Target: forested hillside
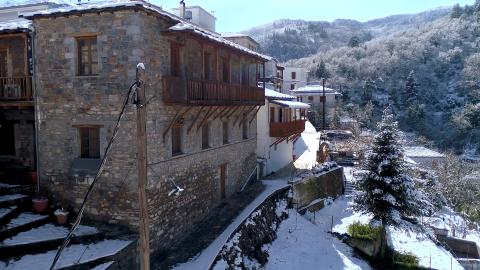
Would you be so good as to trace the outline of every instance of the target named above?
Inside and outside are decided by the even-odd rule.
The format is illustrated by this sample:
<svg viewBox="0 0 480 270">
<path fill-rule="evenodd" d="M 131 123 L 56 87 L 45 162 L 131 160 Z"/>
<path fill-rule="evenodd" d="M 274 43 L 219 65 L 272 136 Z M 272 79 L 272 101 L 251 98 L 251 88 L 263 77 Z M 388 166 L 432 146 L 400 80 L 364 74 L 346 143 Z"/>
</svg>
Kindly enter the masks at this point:
<svg viewBox="0 0 480 270">
<path fill-rule="evenodd" d="M 387 36 L 397 32 L 423 25 L 446 15 L 450 12 L 450 8 L 441 8 L 424 12 L 418 14 L 396 15 L 370 21 L 363 23 L 353 20 L 338 19 L 332 22 L 320 21 L 288 20 L 289 19 L 277 20 L 268 24 L 256 27 L 244 32 L 251 36 L 261 44 L 262 52 L 275 57 L 281 61 L 286 61 L 292 59 L 296 59 L 314 54 L 318 52 L 351 44 L 360 43 L 365 42 L 374 38 Z M 323 16 L 319 12 L 319 19 Z"/>
<path fill-rule="evenodd" d="M 425 23 L 391 35 L 378 37 L 368 41 L 361 41 L 337 48 L 324 50 L 311 56 L 296 60 L 290 60 L 288 64 L 306 67 L 311 71 L 312 79 L 326 77 L 332 87 L 343 88 L 346 102 L 352 102 L 352 106 L 347 106 L 354 116 L 363 114 L 364 122 L 369 125 L 371 116 L 375 119 L 375 112 L 388 104 L 393 105 L 403 129 L 414 132 L 435 142 L 439 147 L 453 149 L 457 152 L 480 147 L 480 0 L 476 0 L 476 6 L 461 7 L 457 5 L 446 15 L 429 23 Z M 384 27 L 389 23 L 385 22 Z"/>
</svg>

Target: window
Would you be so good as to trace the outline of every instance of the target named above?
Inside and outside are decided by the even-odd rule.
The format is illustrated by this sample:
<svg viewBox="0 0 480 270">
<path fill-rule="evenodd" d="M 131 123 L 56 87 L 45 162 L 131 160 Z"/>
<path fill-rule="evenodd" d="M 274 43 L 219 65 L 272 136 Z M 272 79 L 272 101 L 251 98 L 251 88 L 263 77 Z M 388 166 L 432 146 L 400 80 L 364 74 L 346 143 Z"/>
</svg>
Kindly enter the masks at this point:
<svg viewBox="0 0 480 270">
<path fill-rule="evenodd" d="M 296 72 L 291 72 L 291 77 L 294 81 L 296 78 Z"/>
<path fill-rule="evenodd" d="M 229 62 L 227 58 L 223 57 L 221 57 L 222 76 L 222 82 L 227 83 L 229 83 L 230 79 L 230 73 Z"/>
<path fill-rule="evenodd" d="M 172 127 L 171 134 L 172 152 L 172 156 L 178 155 L 182 154 L 181 144 L 182 138 L 182 126 L 180 125 L 175 125 Z"/>
<path fill-rule="evenodd" d="M 272 107 L 270 109 L 270 123 L 274 123 L 275 121 L 275 109 L 276 108 Z"/>
<path fill-rule="evenodd" d="M 295 84 L 291 84 L 290 86 L 290 90 L 294 90 L 295 88 Z"/>
<path fill-rule="evenodd" d="M 206 149 L 209 148 L 209 124 L 207 123 L 202 126 L 202 149 Z"/>
<path fill-rule="evenodd" d="M 98 67 L 97 44 L 97 36 L 91 37 L 82 37 L 77 39 L 78 59 L 78 75 L 86 76 L 87 75 L 94 75 L 98 74 Z"/>
<path fill-rule="evenodd" d="M 245 63 L 243 65 L 242 63 L 241 74 L 241 84 L 244 85 L 249 85 L 249 65 Z"/>
<path fill-rule="evenodd" d="M 0 77 L 7 77 L 7 50 L 0 50 Z"/>
<path fill-rule="evenodd" d="M 283 122 L 283 112 L 282 108 L 279 108 L 279 111 L 278 122 L 281 122 L 279 123 Z"/>
<path fill-rule="evenodd" d="M 204 70 L 204 79 L 207 80 L 211 80 L 213 79 L 212 75 L 211 64 L 212 56 L 210 53 L 204 52 L 203 58 Z"/>
<path fill-rule="evenodd" d="M 80 143 L 80 158 L 87 158 L 96 159 L 100 158 L 100 148 L 99 127 L 79 127 Z"/>
<path fill-rule="evenodd" d="M 178 77 L 180 76 L 180 49 L 178 45 L 173 43 L 171 43 L 171 53 L 170 57 L 171 63 L 171 76 Z"/>
<path fill-rule="evenodd" d="M 308 100 L 311 101 L 315 100 L 314 99 L 314 97 L 312 96 L 308 96 Z"/>
<path fill-rule="evenodd" d="M 223 140 L 223 144 L 228 144 L 229 142 L 228 123 L 228 121 L 224 121 L 222 124 L 222 128 L 223 132 L 222 131 Z"/>
<path fill-rule="evenodd" d="M 243 140 L 248 139 L 248 124 L 246 120 L 244 122 L 243 120 L 242 129 L 242 138 L 245 139 Z"/>
</svg>

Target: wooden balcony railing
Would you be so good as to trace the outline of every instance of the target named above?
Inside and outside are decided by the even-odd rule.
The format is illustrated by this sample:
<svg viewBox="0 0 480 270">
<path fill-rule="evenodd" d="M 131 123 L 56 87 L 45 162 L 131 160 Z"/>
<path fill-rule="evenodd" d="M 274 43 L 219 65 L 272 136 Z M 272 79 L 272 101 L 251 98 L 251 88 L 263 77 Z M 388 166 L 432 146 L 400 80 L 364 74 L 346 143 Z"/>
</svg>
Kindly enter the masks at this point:
<svg viewBox="0 0 480 270">
<path fill-rule="evenodd" d="M 178 77 L 164 76 L 163 79 L 163 99 L 165 103 L 190 105 L 193 106 L 201 106 L 250 105 L 264 105 L 265 97 L 263 88 L 258 87 L 226 83 L 214 81 L 201 80 Z"/>
<path fill-rule="evenodd" d="M 295 120 L 288 122 L 270 123 L 270 137 L 285 137 L 300 133 L 304 131 L 305 129 L 305 124 L 306 120 Z"/>
<path fill-rule="evenodd" d="M 29 101 L 33 100 L 32 84 L 32 80 L 31 76 L 19 76 L 17 77 L 0 77 L 0 100 L 5 101 Z"/>
</svg>

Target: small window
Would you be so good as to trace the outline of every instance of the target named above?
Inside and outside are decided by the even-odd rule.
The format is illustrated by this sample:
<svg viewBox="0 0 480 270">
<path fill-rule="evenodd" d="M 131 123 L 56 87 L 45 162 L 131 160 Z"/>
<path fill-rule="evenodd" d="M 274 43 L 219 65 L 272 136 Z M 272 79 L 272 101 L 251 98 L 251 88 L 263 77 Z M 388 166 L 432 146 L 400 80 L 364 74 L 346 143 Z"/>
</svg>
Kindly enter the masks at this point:
<svg viewBox="0 0 480 270">
<path fill-rule="evenodd" d="M 312 96 L 308 96 L 308 100 L 311 101 L 315 100 L 314 99 L 314 97 Z"/>
<path fill-rule="evenodd" d="M 100 148 L 99 127 L 79 127 L 80 143 L 80 158 L 87 158 L 96 159 L 100 158 Z"/>
<path fill-rule="evenodd" d="M 178 155 L 182 154 L 182 149 L 181 145 L 182 137 L 182 126 L 180 125 L 176 125 L 172 127 L 171 134 L 172 152 L 172 156 Z"/>
<path fill-rule="evenodd" d="M 274 123 L 275 121 L 275 109 L 276 108 L 272 107 L 270 109 L 270 123 Z"/>
<path fill-rule="evenodd" d="M 208 123 L 206 123 L 202 128 L 202 149 L 206 149 L 210 147 L 209 144 L 209 130 L 210 128 Z"/>
<path fill-rule="evenodd" d="M 249 85 L 249 65 L 245 63 L 242 64 L 241 74 L 242 78 L 241 79 L 241 84 L 244 85 Z"/>
<path fill-rule="evenodd" d="M 242 138 L 245 139 L 243 140 L 248 139 L 248 125 L 247 121 L 244 121 L 242 125 Z"/>
<path fill-rule="evenodd" d="M 296 72 L 291 72 L 291 77 L 294 81 L 296 78 Z"/>
<path fill-rule="evenodd" d="M 91 75 L 98 75 L 98 66 L 97 43 L 97 36 L 91 37 L 82 37 L 77 39 L 78 59 L 78 75 L 86 76 Z"/>
<path fill-rule="evenodd" d="M 278 108 L 280 109 L 277 111 L 279 111 L 278 122 L 281 122 L 279 123 L 283 122 L 283 112 L 282 108 Z"/>
<path fill-rule="evenodd" d="M 223 140 L 223 144 L 228 144 L 229 142 L 229 126 L 228 121 L 224 121 L 222 124 L 222 130 L 223 130 L 222 134 Z"/>
<path fill-rule="evenodd" d="M 290 90 L 294 90 L 295 88 L 295 84 L 291 84 L 290 86 Z"/>
<path fill-rule="evenodd" d="M 171 43 L 171 56 L 170 54 L 171 60 L 171 76 L 178 77 L 180 76 L 180 48 L 177 44 Z"/>
</svg>

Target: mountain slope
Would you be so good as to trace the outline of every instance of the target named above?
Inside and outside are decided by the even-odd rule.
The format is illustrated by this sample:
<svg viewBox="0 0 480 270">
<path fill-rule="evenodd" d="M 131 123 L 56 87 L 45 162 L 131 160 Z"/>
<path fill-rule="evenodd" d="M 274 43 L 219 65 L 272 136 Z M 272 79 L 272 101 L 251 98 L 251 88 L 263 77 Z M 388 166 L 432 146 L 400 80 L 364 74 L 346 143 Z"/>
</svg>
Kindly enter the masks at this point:
<svg viewBox="0 0 480 270">
<path fill-rule="evenodd" d="M 396 32 L 403 31 L 409 28 L 416 27 L 445 16 L 450 12 L 450 8 L 440 8 L 433 10 L 416 14 L 399 15 L 391 16 L 362 23 L 354 20 L 339 19 L 332 22 L 320 21 L 310 21 L 282 19 L 244 31 L 260 43 L 262 48 L 262 52 L 275 57 L 281 61 L 300 58 L 322 51 L 347 45 L 352 38 L 356 37 L 359 42 L 365 42 L 373 38 L 390 35 Z"/>
</svg>

